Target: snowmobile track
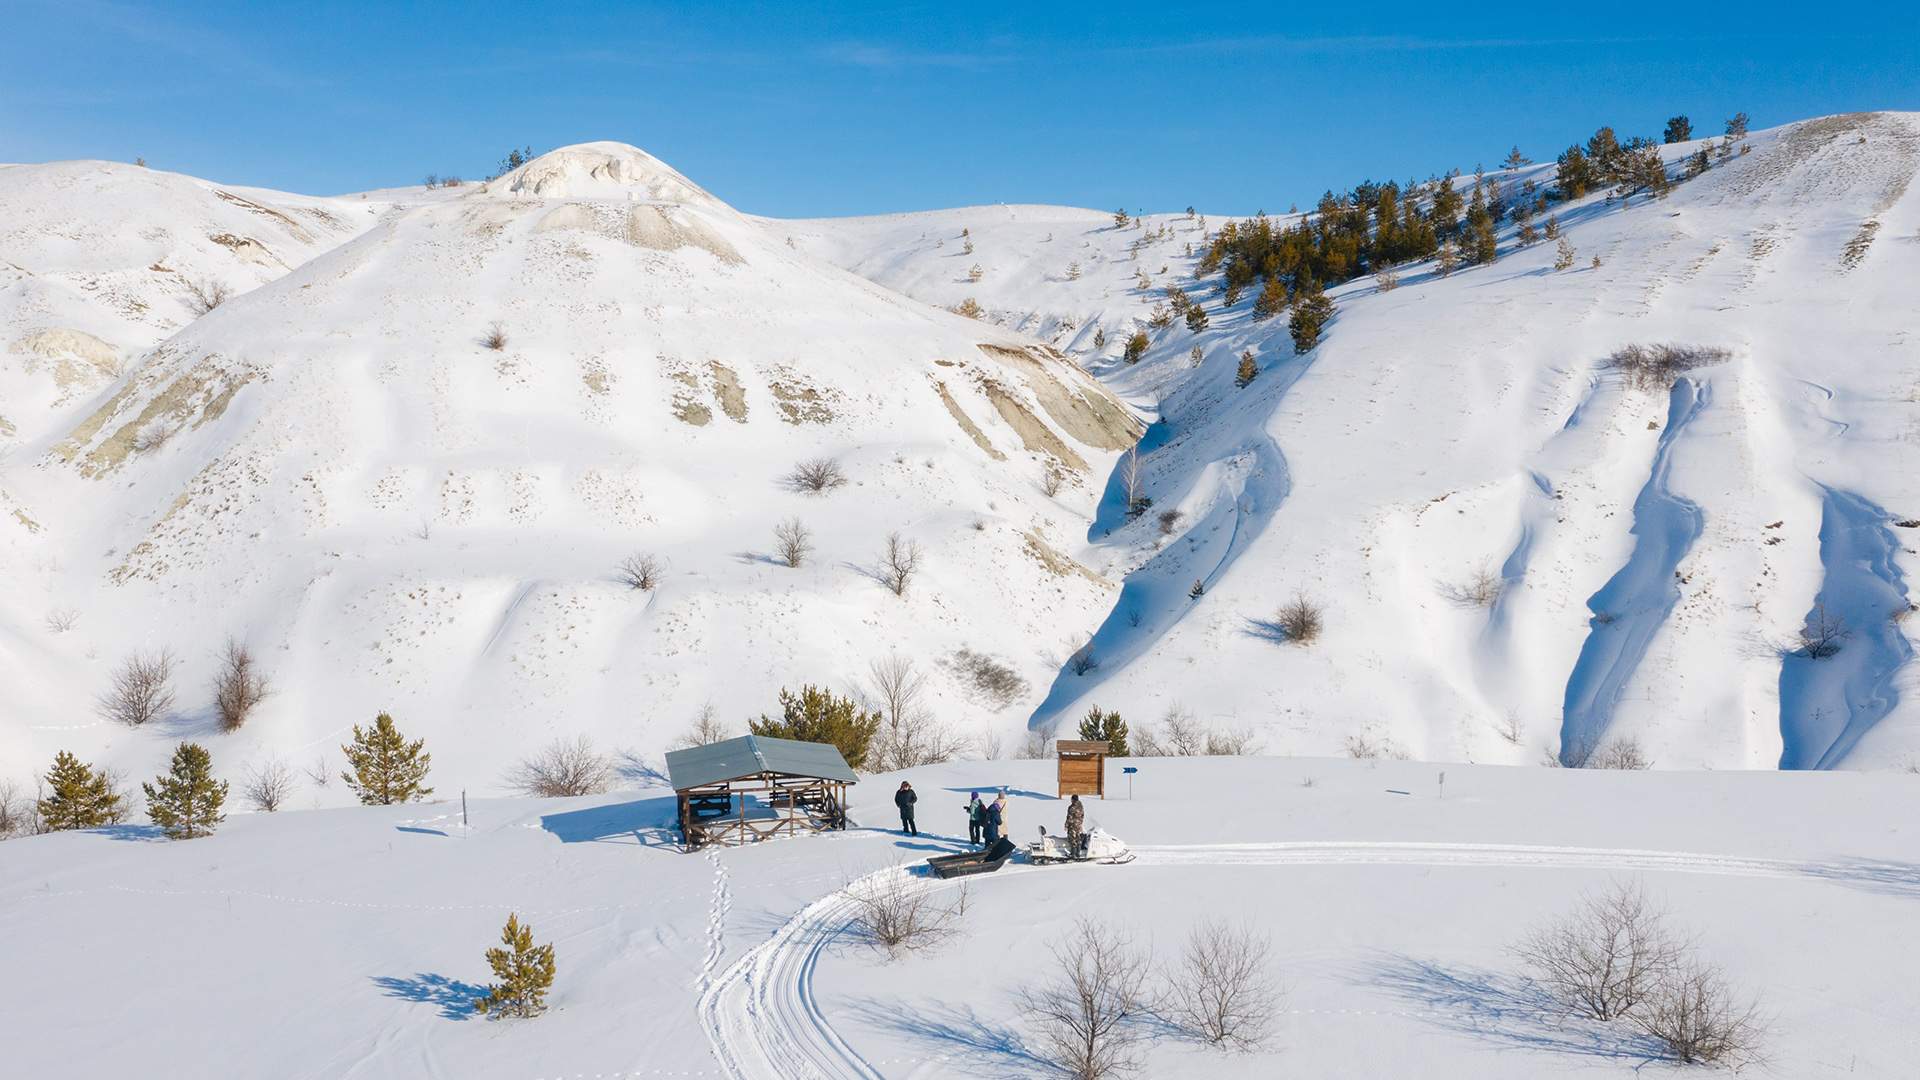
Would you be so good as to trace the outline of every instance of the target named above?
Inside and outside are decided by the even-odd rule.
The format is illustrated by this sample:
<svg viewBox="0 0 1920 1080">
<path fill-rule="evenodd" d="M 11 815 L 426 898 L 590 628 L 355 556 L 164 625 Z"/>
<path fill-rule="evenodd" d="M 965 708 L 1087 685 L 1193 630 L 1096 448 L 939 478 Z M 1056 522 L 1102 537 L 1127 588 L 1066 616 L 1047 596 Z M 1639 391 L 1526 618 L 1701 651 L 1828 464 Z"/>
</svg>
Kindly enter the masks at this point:
<svg viewBox="0 0 1920 1080">
<path fill-rule="evenodd" d="M 848 930 L 856 907 L 843 890 L 813 902 L 715 978 L 698 1003 L 700 1019 L 725 1076 L 738 1080 L 884 1080 L 884 1075 L 837 1034 L 815 996 L 813 980 L 819 957 Z M 1788 860 L 1655 850 L 1466 843 L 1305 841 L 1301 842 L 1200 845 L 1151 845 L 1134 847 L 1136 867 L 1212 866 L 1393 865 L 1575 869 L 1667 872 L 1816 880 L 1826 877 L 1821 864 Z M 909 872 L 909 864 L 877 872 L 862 881 Z M 1051 873 L 1057 870 L 1009 866 L 1014 873 Z"/>
</svg>

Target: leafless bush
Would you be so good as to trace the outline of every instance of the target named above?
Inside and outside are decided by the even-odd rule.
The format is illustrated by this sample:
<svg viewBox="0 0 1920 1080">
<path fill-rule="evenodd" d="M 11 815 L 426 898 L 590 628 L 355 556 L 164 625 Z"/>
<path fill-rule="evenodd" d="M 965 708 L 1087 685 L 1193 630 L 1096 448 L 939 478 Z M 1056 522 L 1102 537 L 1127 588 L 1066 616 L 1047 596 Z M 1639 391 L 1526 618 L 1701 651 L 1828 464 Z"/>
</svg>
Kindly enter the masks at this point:
<svg viewBox="0 0 1920 1080">
<path fill-rule="evenodd" d="M 32 795 L 24 794 L 20 786 L 13 780 L 0 780 L 0 840 L 21 836 L 37 835 L 47 831 L 38 811 L 38 800 Z"/>
<path fill-rule="evenodd" d="M 489 324 L 487 331 L 482 335 L 481 342 L 484 348 L 494 351 L 503 351 L 508 342 L 508 336 L 502 323 L 497 321 Z"/>
<path fill-rule="evenodd" d="M 1270 1036 L 1279 1005 L 1279 993 L 1271 979 L 1271 938 L 1250 928 L 1207 919 L 1190 932 L 1178 967 L 1167 975 L 1169 990 L 1164 1010 L 1167 1017 L 1193 1037 L 1210 1044 L 1240 1050 L 1254 1050 Z"/>
<path fill-rule="evenodd" d="M 1621 372 L 1628 382 L 1636 388 L 1649 391 L 1663 391 L 1669 388 L 1679 374 L 1695 368 L 1721 362 L 1731 355 L 1731 351 L 1723 347 L 1666 343 L 1650 345 L 1628 345 L 1607 357 L 1606 366 Z"/>
<path fill-rule="evenodd" d="M 979 701 L 995 709 L 1001 709 L 1010 705 L 1027 691 L 1027 683 L 1014 669 L 990 655 L 973 651 L 963 647 L 954 654 L 950 664 Z"/>
<path fill-rule="evenodd" d="M 620 580 L 634 590 L 651 591 L 657 584 L 662 571 L 662 564 L 658 557 L 647 553 L 635 553 L 622 560 L 618 566 L 617 572 Z"/>
<path fill-rule="evenodd" d="M 1513 950 L 1543 989 L 1572 1014 L 1607 1022 L 1634 1013 L 1683 962 L 1688 945 L 1668 932 L 1664 913 L 1651 904 L 1638 883 L 1620 882 L 1601 893 L 1584 895 L 1572 913 L 1550 919 L 1530 931 Z"/>
<path fill-rule="evenodd" d="M 180 422 L 175 418 L 163 415 L 154 419 L 136 432 L 132 441 L 132 448 L 136 453 L 143 454 L 155 451 L 165 446 L 181 429 Z"/>
<path fill-rule="evenodd" d="M 233 731 L 244 725 L 255 709 L 270 692 L 269 685 L 250 649 L 242 642 L 229 637 L 224 647 L 214 682 L 215 705 L 223 730 Z"/>
<path fill-rule="evenodd" d="M 1209 756 L 1246 756 L 1257 754 L 1261 748 L 1261 739 L 1252 730 L 1244 728 L 1209 729 L 1206 736 L 1204 752 Z"/>
<path fill-rule="evenodd" d="M 775 529 L 776 551 L 782 560 L 790 567 L 799 568 L 813 549 L 811 533 L 798 518 L 790 518 L 778 524 Z"/>
<path fill-rule="evenodd" d="M 590 739 L 583 735 L 570 740 L 562 737 L 550 743 L 535 756 L 521 761 L 508 777 L 508 785 L 523 795 L 534 797 L 569 797 L 595 794 L 607 789 L 613 779 L 613 767 L 610 759 L 596 751 Z"/>
<path fill-rule="evenodd" d="M 911 579 L 917 570 L 922 556 L 922 549 L 917 542 L 905 539 L 897 532 L 888 534 L 883 548 L 880 574 L 882 582 L 897 596 L 903 595 Z"/>
<path fill-rule="evenodd" d="M 1275 624 L 1289 642 L 1305 645 L 1317 639 L 1323 627 L 1323 609 L 1321 605 L 1303 595 L 1299 595 L 1282 606 L 1276 615 Z"/>
<path fill-rule="evenodd" d="M 1521 744 L 1524 734 L 1524 729 L 1521 719 L 1517 710 L 1509 710 L 1504 719 L 1496 725 L 1496 731 L 1499 736 L 1511 744 L 1517 746 Z"/>
<path fill-rule="evenodd" d="M 1575 747 L 1564 763 L 1568 767 L 1577 768 L 1637 771 L 1651 768 L 1652 762 L 1636 739 L 1629 736 L 1620 736 L 1592 745 Z"/>
<path fill-rule="evenodd" d="M 1158 515 L 1159 528 L 1162 535 L 1170 535 L 1174 532 L 1183 516 L 1182 512 L 1176 509 L 1169 509 Z"/>
<path fill-rule="evenodd" d="M 328 764 L 324 754 L 316 757 L 312 765 L 303 770 L 305 774 L 316 787 L 323 788 L 328 786 L 334 773 Z"/>
<path fill-rule="evenodd" d="M 199 315 L 207 314 L 231 298 L 231 291 L 224 282 L 192 279 L 183 279 L 188 295 L 188 307 Z"/>
<path fill-rule="evenodd" d="M 799 462 L 785 478 L 785 483 L 791 490 L 808 493 L 823 493 L 847 484 L 847 478 L 841 465 L 833 458 L 817 458 Z"/>
<path fill-rule="evenodd" d="M 1851 632 L 1843 617 L 1828 611 L 1824 599 L 1817 602 L 1805 625 L 1798 635 L 1799 652 L 1808 658 L 1817 660 L 1833 656 L 1840 651 L 1841 643 Z"/>
<path fill-rule="evenodd" d="M 1066 940 L 1052 947 L 1056 971 L 1049 981 L 1022 990 L 1021 1001 L 1038 1030 L 1037 1056 L 1075 1080 L 1098 1080 L 1136 1068 L 1135 1048 L 1147 1035 L 1140 1022 L 1151 1010 L 1148 991 L 1149 964 L 1127 933 L 1082 916 Z"/>
<path fill-rule="evenodd" d="M 1378 292 L 1391 291 L 1399 286 L 1401 282 L 1400 275 L 1397 267 L 1392 261 L 1385 261 L 1375 271 L 1373 275 Z"/>
<path fill-rule="evenodd" d="M 870 662 L 868 685 L 862 692 L 865 706 L 881 714 L 882 724 L 869 751 L 869 762 L 875 771 L 885 772 L 950 761 L 964 749 L 964 741 L 925 706 L 927 679 L 912 659 L 895 653 Z"/>
<path fill-rule="evenodd" d="M 1050 731 L 1028 730 L 1020 746 L 1016 748 L 1015 758 L 1025 760 L 1042 760 L 1052 758 L 1055 754 L 1055 741 Z"/>
<path fill-rule="evenodd" d="M 136 654 L 127 658 L 114 674 L 112 687 L 99 701 L 101 712 L 110 719 L 133 727 L 164 716 L 173 706 L 174 696 L 169 684 L 176 660 L 171 652 L 165 649 L 149 654 Z"/>
<path fill-rule="evenodd" d="M 1068 660 L 1068 668 L 1077 676 L 1083 676 L 1098 668 L 1099 663 L 1094 644 L 1091 640 L 1074 649 Z"/>
<path fill-rule="evenodd" d="M 937 902 L 934 894 L 921 880 L 896 867 L 848 883 L 844 891 L 855 907 L 851 923 L 859 936 L 894 957 L 936 944 L 956 934 L 961 927 L 969 893 L 963 885 L 955 899 L 945 904 Z"/>
<path fill-rule="evenodd" d="M 677 739 L 674 748 L 686 748 L 713 744 L 734 737 L 734 731 L 718 718 L 717 709 L 709 702 L 702 705 L 689 729 Z"/>
<path fill-rule="evenodd" d="M 45 618 L 45 625 L 50 633 L 59 634 L 72 630 L 77 623 L 80 613 L 74 608 L 59 608 L 49 612 Z"/>
<path fill-rule="evenodd" d="M 1462 582 L 1443 585 L 1442 594 L 1451 602 L 1462 607 L 1490 608 L 1498 601 L 1506 586 L 1505 580 L 1489 566 L 1482 565 Z"/>
<path fill-rule="evenodd" d="M 254 809 L 265 812 L 275 812 L 283 805 L 291 794 L 295 782 L 293 770 L 283 760 L 269 759 L 250 766 L 242 781 L 241 794 Z"/>
<path fill-rule="evenodd" d="M 1756 1002 L 1738 996 L 1719 967 L 1690 957 L 1662 972 L 1650 994 L 1631 1016 L 1633 1024 L 1663 1048 L 1672 1059 L 1684 1064 L 1724 1064 L 1739 1068 L 1755 1062 L 1761 1057 L 1765 1026 Z"/>
<path fill-rule="evenodd" d="M 1049 467 L 1043 475 L 1041 486 L 1043 493 L 1050 497 L 1057 496 L 1062 488 L 1064 480 L 1064 474 L 1058 469 Z"/>
</svg>

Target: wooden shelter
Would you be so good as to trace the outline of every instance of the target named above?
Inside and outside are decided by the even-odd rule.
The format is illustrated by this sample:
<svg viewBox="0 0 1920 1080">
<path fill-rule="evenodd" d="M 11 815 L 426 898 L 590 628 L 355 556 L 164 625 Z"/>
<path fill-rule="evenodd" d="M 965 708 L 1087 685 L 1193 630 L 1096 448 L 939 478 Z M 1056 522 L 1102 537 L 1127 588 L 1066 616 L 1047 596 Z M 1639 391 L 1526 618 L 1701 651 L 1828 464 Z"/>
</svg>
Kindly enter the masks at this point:
<svg viewBox="0 0 1920 1080">
<path fill-rule="evenodd" d="M 1058 795 L 1063 798 L 1072 795 L 1096 795 L 1104 799 L 1105 760 L 1111 752 L 1110 744 L 1104 741 L 1059 740 L 1057 744 L 1058 774 Z"/>
<path fill-rule="evenodd" d="M 751 735 L 666 753 L 669 780 L 676 791 L 682 840 L 688 852 L 710 844 L 739 845 L 779 836 L 843 828 L 847 825 L 847 788 L 857 779 L 838 749 L 830 744 Z"/>
</svg>

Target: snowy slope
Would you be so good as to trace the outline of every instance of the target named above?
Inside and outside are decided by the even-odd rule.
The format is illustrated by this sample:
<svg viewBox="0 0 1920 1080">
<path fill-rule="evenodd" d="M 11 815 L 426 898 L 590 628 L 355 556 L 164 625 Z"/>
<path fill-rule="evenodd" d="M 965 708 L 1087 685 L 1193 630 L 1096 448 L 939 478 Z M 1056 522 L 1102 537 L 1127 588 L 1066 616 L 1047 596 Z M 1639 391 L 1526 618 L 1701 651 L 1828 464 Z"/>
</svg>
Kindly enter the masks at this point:
<svg viewBox="0 0 1920 1080">
<path fill-rule="evenodd" d="M 891 650 L 918 660 L 960 735 L 1016 731 L 1072 643 L 1057 628 L 1089 625 L 1110 604 L 1113 584 L 1053 553 L 1085 533 L 1102 479 L 1140 422 L 1068 360 L 1019 336 L 928 308 L 790 250 L 662 163 L 629 146 L 600 143 L 554 151 L 493 182 L 396 210 L 364 235 L 217 309 L 158 344 L 46 447 L 9 457 L 0 484 L 37 525 L 0 534 L 17 572 L 4 602 L 4 677 L 21 687 L 0 734 L 16 773 L 64 748 L 144 771 L 183 736 L 209 737 L 212 653 L 230 633 L 263 655 L 277 690 L 246 730 L 217 738 L 215 754 L 233 766 L 275 755 L 308 765 L 381 709 L 428 742 L 445 784 L 496 791 L 507 766 L 560 734 L 651 753 L 679 735 L 706 702 L 732 727 L 777 707 L 777 690 L 807 681 L 850 690 Z M 91 703 L 123 655 L 165 645 L 180 654 L 181 714 L 146 731 L 97 722 Z M 962 647 L 1002 658 L 1031 688 L 1017 708 L 978 700 L 944 664 Z M 876 580 L 882 542 L 895 530 L 925 551 L 920 574 L 899 598 Z M 837 457 L 850 483 L 820 495 L 783 484 L 797 461 Z M 797 570 L 774 559 L 774 525 L 793 516 L 814 532 L 815 554 Z M 667 567 L 657 590 L 632 591 L 615 578 L 616 564 L 642 550 Z M 48 633 L 49 611 L 78 612 L 75 630 Z M 1042 493 L 1049 471 L 1066 477 L 1057 499 Z M 504 347 L 482 342 L 497 323 Z"/>
<path fill-rule="evenodd" d="M 1282 320 L 1253 322 L 1250 296 L 1223 312 L 1215 278 L 1196 289 L 1187 245 L 1203 251 L 1201 217 L 1151 215 L 1130 229 L 1097 212 L 1000 206 L 840 221 L 768 222 L 765 227 L 875 280 L 942 306 L 975 297 L 992 319 L 1055 339 L 1159 421 L 1146 438 L 1142 461 L 1155 513 L 1125 525 L 1116 487 L 1077 558 L 1128 582 L 1094 641 L 1103 663 L 1090 673 L 1063 670 L 1033 722 L 1043 727 L 1102 703 L 1140 723 L 1176 703 L 1218 723 L 1262 730 L 1270 752 L 1331 753 L 1357 737 L 1385 751 L 1435 759 L 1533 762 L 1571 742 L 1634 735 L 1661 766 L 1902 765 L 1920 754 L 1920 670 L 1911 665 L 1913 533 L 1894 523 L 1919 517 L 1920 341 L 1913 336 L 1914 283 L 1920 280 L 1920 116 L 1858 113 L 1753 134 L 1746 149 L 1661 199 L 1594 196 L 1554 210 L 1579 256 L 1574 271 L 1554 273 L 1552 243 L 1519 250 L 1509 225 L 1498 263 L 1440 278 L 1429 264 L 1407 268 L 1391 293 L 1365 278 L 1332 291 L 1340 312 L 1319 349 L 1295 358 Z M 1618 347 L 1669 341 L 1729 348 L 1730 360 L 1687 373 L 1683 408 L 1663 389 L 1635 390 L 1602 363 Z M 1213 319 L 1198 337 L 1176 322 L 1136 368 L 1116 370 L 1115 356 L 1170 281 L 1196 290 Z M 1277 644 L 1272 613 L 1301 592 L 1326 605 L 1325 640 L 1308 649 Z M 1850 628 L 1839 656 L 1818 662 L 1784 655 L 1818 600 Z M 1507 585 L 1491 609 L 1457 602 L 1460 590 L 1484 570 Z M 1240 350 L 1255 351 L 1263 374 L 1245 391 L 1231 382 Z M 1156 514 L 1167 507 L 1184 514 L 1173 538 L 1161 538 Z M 1551 177 L 1545 164 L 1501 175 L 1508 184 Z M 1699 144 L 1666 147 L 1673 170 Z"/>
<path fill-rule="evenodd" d="M 191 288 L 220 286 L 237 295 L 274 279 L 369 227 L 391 200 L 313 198 L 223 185 L 138 166 L 96 160 L 0 167 L 0 449 L 36 440 L 110 383 L 142 352 L 197 316 Z"/>
<path fill-rule="evenodd" d="M 1047 973 L 1047 949 L 1081 913 L 1104 920 L 1170 962 L 1201 917 L 1244 921 L 1272 938 L 1272 976 L 1286 991 L 1273 1044 L 1258 1054 L 1217 1054 L 1164 1035 L 1148 1048 L 1148 1076 L 1632 1077 L 1648 1075 L 1646 1045 L 1618 1028 L 1570 1021 L 1544 1009 L 1506 949 L 1526 928 L 1589 889 L 1636 880 L 1766 1012 L 1769 1066 L 1742 1074 L 1782 1078 L 1910 1076 L 1919 942 L 1909 929 L 1920 890 L 1920 849 L 1906 819 L 1913 777 L 1760 773 L 1604 773 L 1450 766 L 1442 799 L 1435 769 L 1411 763 L 1259 759 L 1141 760 L 1133 798 L 1092 803 L 1089 816 L 1136 847 L 1138 861 L 1120 867 L 1010 867 L 973 883 L 960 936 L 890 964 L 850 933 L 837 891 L 846 879 L 951 849 L 966 791 L 1009 786 L 1013 834 L 1061 825 L 1049 762 L 967 762 L 908 773 L 922 795 L 920 839 L 864 829 L 689 856 L 666 845 L 672 798 L 650 786 L 588 800 L 474 800 L 466 828 L 457 803 L 236 815 L 212 838 L 167 844 L 136 828 L 11 840 L 0 854 L 0 967 L 32 976 L 0 981 L 0 1032 L 17 1075 L 500 1078 L 680 1076 L 756 1080 L 1053 1076 L 1022 1051 L 1035 1037 L 1017 992 Z M 482 955 L 511 911 L 557 949 L 552 1012 L 532 1022 L 485 1022 L 466 1010 L 489 977 Z M 893 774 L 857 786 L 854 818 L 867 827 L 891 822 Z"/>
</svg>

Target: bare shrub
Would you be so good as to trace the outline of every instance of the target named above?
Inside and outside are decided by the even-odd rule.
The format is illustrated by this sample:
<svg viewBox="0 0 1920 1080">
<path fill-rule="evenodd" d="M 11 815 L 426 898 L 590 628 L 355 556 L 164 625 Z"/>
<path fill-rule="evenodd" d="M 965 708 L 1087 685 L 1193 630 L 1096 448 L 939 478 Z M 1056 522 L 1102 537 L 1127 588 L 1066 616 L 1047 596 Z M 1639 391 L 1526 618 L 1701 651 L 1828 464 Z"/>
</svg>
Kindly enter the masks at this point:
<svg viewBox="0 0 1920 1080">
<path fill-rule="evenodd" d="M 49 632 L 55 634 L 65 633 L 73 629 L 79 619 L 79 612 L 72 608 L 59 608 L 49 612 L 45 618 L 45 625 Z"/>
<path fill-rule="evenodd" d="M 139 429 L 135 434 L 132 441 L 132 448 L 136 454 L 145 454 L 155 451 L 165 446 L 181 429 L 181 424 L 176 418 L 162 415 Z"/>
<path fill-rule="evenodd" d="M 798 463 L 784 479 L 785 484 L 793 491 L 818 494 L 846 485 L 847 479 L 844 470 L 837 460 L 830 458 L 815 458 Z"/>
<path fill-rule="evenodd" d="M 1451 602 L 1462 607 L 1491 608 L 1504 592 L 1506 581 L 1491 566 L 1481 565 L 1462 582 L 1442 586 L 1443 595 Z"/>
<path fill-rule="evenodd" d="M 1606 366 L 1620 372 L 1633 387 L 1648 391 L 1663 391 L 1669 388 L 1679 374 L 1695 368 L 1721 362 L 1731 355 L 1731 351 L 1723 347 L 1666 343 L 1650 345 L 1630 345 L 1617 350 L 1606 359 Z"/>
<path fill-rule="evenodd" d="M 922 549 L 917 542 L 905 539 L 897 532 L 892 532 L 886 538 L 882 552 L 880 576 L 883 583 L 897 596 L 902 596 L 918 568 L 922 555 Z"/>
<path fill-rule="evenodd" d="M 198 315 L 206 315 L 232 297 L 231 291 L 225 283 L 217 280 L 183 279 L 188 295 L 188 307 Z"/>
<path fill-rule="evenodd" d="M 709 701 L 701 706 L 691 726 L 673 743 L 673 748 L 677 749 L 708 745 L 735 737 L 736 731 L 719 719 L 717 711 Z"/>
<path fill-rule="evenodd" d="M 488 328 L 481 338 L 481 344 L 489 350 L 498 351 L 503 351 L 509 341 L 503 323 L 496 321 L 489 324 Z"/>
<path fill-rule="evenodd" d="M 1066 939 L 1051 949 L 1057 970 L 1049 981 L 1023 989 L 1020 1000 L 1038 1030 L 1037 1056 L 1074 1080 L 1098 1080 L 1136 1068 L 1135 1048 L 1148 1034 L 1141 1024 L 1151 1010 L 1148 992 L 1149 964 L 1127 933 L 1082 916 Z"/>
<path fill-rule="evenodd" d="M 1503 720 L 1496 724 L 1496 732 L 1503 739 L 1513 745 L 1517 746 L 1521 744 L 1524 734 L 1524 728 L 1518 710 L 1509 710 Z"/>
<path fill-rule="evenodd" d="M 270 693 L 269 684 L 250 649 L 244 643 L 230 637 L 226 641 L 214 681 L 215 705 L 223 730 L 232 731 L 243 726 L 257 707 Z"/>
<path fill-rule="evenodd" d="M 1688 947 L 1667 930 L 1664 913 L 1651 904 L 1638 883 L 1618 882 L 1604 892 L 1585 894 L 1573 912 L 1550 919 L 1533 929 L 1512 949 L 1542 988 L 1571 1013 L 1600 1021 L 1610 1021 L 1633 1013 L 1656 991 L 1661 981 L 1680 967 Z"/>
<path fill-rule="evenodd" d="M 776 551 L 782 561 L 792 568 L 800 567 L 813 549 L 812 534 L 797 517 L 788 519 L 778 524 L 775 529 Z"/>
<path fill-rule="evenodd" d="M 1269 1038 L 1279 1007 L 1279 993 L 1271 979 L 1271 939 L 1247 926 L 1206 919 L 1190 932 L 1179 964 L 1167 977 L 1169 988 L 1164 1014 L 1191 1036 L 1212 1045 L 1241 1050 L 1254 1050 Z"/>
<path fill-rule="evenodd" d="M 1301 594 L 1281 607 L 1275 617 L 1275 624 L 1289 642 L 1304 645 L 1317 639 L 1323 627 L 1323 608 L 1319 603 Z"/>
<path fill-rule="evenodd" d="M 1049 467 L 1043 475 L 1041 486 L 1043 493 L 1050 497 L 1057 496 L 1062 488 L 1064 481 L 1064 474 L 1058 469 Z"/>
<path fill-rule="evenodd" d="M 1083 676 L 1098 668 L 1099 664 L 1093 641 L 1088 641 L 1074 650 L 1068 660 L 1068 668 L 1077 676 Z"/>
<path fill-rule="evenodd" d="M 1564 763 L 1567 767 L 1629 771 L 1639 771 L 1651 768 L 1653 762 L 1635 738 L 1628 736 L 1618 736 L 1593 745 L 1575 747 Z"/>
<path fill-rule="evenodd" d="M 1842 641 L 1852 633 L 1842 616 L 1829 612 L 1823 599 L 1817 602 L 1805 625 L 1798 635 L 1798 650 L 1802 655 L 1815 660 L 1831 657 L 1840 651 Z"/>
<path fill-rule="evenodd" d="M 863 691 L 864 706 L 881 714 L 882 724 L 868 753 L 875 772 L 885 772 L 950 761 L 962 751 L 965 743 L 925 705 L 927 678 L 912 659 L 895 653 L 870 663 L 868 687 Z"/>
<path fill-rule="evenodd" d="M 1159 530 L 1162 535 L 1170 535 L 1174 532 L 1183 516 L 1182 512 L 1176 509 L 1168 509 L 1158 515 Z"/>
<path fill-rule="evenodd" d="M 1204 753 L 1209 756 L 1250 756 L 1258 753 L 1262 744 L 1261 739 L 1252 730 L 1245 728 L 1210 729 L 1206 736 Z"/>
<path fill-rule="evenodd" d="M 1738 996 L 1719 967 L 1690 957 L 1661 973 L 1652 991 L 1632 1014 L 1632 1023 L 1665 1050 L 1672 1059 L 1683 1064 L 1730 1065 L 1737 1069 L 1760 1060 L 1765 1027 L 1757 1002 Z"/>
<path fill-rule="evenodd" d="M 328 786 L 334 773 L 323 754 L 316 758 L 311 766 L 306 767 L 303 771 L 308 778 L 316 787 L 323 788 Z"/>
<path fill-rule="evenodd" d="M 1399 286 L 1401 281 L 1397 265 L 1390 261 L 1383 261 L 1375 271 L 1373 275 L 1377 290 L 1381 292 L 1391 291 Z"/>
<path fill-rule="evenodd" d="M 617 567 L 618 578 L 631 589 L 650 592 L 657 584 L 662 571 L 662 563 L 658 557 L 647 553 L 635 553 L 622 560 Z"/>
<path fill-rule="evenodd" d="M 537 754 L 518 763 L 507 779 L 508 785 L 521 794 L 533 797 L 569 797 L 595 794 L 607 789 L 613 779 L 613 767 L 611 759 L 597 752 L 589 738 L 582 735 L 572 739 L 560 738 L 550 743 Z"/>
<path fill-rule="evenodd" d="M 106 718 L 131 726 L 137 726 L 164 716 L 173 707 L 174 695 L 169 686 L 176 660 L 171 652 L 165 649 L 149 654 L 136 654 L 127 658 L 114 674 L 112 688 L 99 699 L 99 707 Z"/>
<path fill-rule="evenodd" d="M 1015 750 L 1014 758 L 1024 760 L 1042 760 L 1052 758 L 1055 754 L 1055 741 L 1050 731 L 1029 730 L 1020 745 Z"/>
<path fill-rule="evenodd" d="M 255 810 L 274 813 L 283 805 L 291 794 L 295 782 L 293 769 L 280 759 L 269 759 L 251 766 L 243 778 L 240 790 L 242 795 Z"/>
<path fill-rule="evenodd" d="M 14 780 L 0 780 L 0 840 L 21 836 L 38 835 L 47 831 L 45 824 L 39 815 L 38 800 L 34 795 L 24 794 L 22 788 Z"/>
<path fill-rule="evenodd" d="M 855 906 L 851 924 L 859 937 L 893 957 L 937 944 L 959 932 L 969 896 L 964 885 L 955 899 L 942 905 L 922 881 L 900 867 L 872 874 L 847 884 L 843 890 Z"/>
<path fill-rule="evenodd" d="M 954 654 L 951 665 L 977 700 L 995 709 L 1005 708 L 1021 697 L 1027 691 L 1027 682 L 1013 668 L 990 655 L 973 651 L 963 647 Z"/>
</svg>

